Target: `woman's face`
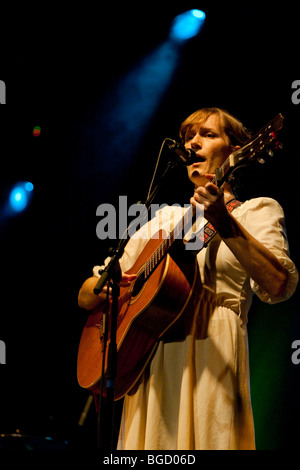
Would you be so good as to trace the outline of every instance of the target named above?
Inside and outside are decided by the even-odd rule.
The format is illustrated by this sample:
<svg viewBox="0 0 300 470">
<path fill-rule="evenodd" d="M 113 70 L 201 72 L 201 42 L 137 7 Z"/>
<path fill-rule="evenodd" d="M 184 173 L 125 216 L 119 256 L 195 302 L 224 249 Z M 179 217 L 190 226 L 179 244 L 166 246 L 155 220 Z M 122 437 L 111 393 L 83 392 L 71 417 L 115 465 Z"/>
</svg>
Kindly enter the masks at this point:
<svg viewBox="0 0 300 470">
<path fill-rule="evenodd" d="M 230 140 L 223 130 L 220 124 L 218 115 L 212 114 L 200 125 L 196 125 L 189 130 L 187 132 L 185 136 L 185 147 L 194 150 L 199 159 L 200 160 L 187 167 L 188 175 L 189 179 L 197 186 L 205 185 L 208 181 L 204 174 L 215 174 L 216 168 L 220 167 L 235 148 L 230 144 Z"/>
</svg>

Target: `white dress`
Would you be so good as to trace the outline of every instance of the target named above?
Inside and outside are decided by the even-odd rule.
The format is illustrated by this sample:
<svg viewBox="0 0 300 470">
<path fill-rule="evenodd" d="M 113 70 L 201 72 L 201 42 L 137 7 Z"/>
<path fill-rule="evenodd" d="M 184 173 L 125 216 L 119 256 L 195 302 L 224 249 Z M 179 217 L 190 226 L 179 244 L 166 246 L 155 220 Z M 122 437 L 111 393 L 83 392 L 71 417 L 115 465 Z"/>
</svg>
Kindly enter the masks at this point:
<svg viewBox="0 0 300 470">
<path fill-rule="evenodd" d="M 193 299 L 193 314 L 187 322 L 184 337 L 170 341 L 167 337 L 160 342 L 152 359 L 140 380 L 131 393 L 125 396 L 118 448 L 128 450 L 214 450 L 255 449 L 254 427 L 250 395 L 247 326 L 247 317 L 254 291 L 263 302 L 274 303 L 288 299 L 295 290 L 298 280 L 298 271 L 289 257 L 282 207 L 272 198 L 255 198 L 244 203 L 233 211 L 234 217 L 244 226 L 246 230 L 273 252 L 290 273 L 288 285 L 283 298 L 271 298 L 250 278 L 224 242 L 216 235 L 207 247 L 201 250 L 197 255 L 200 277 Z M 148 222 L 128 244 L 121 261 L 121 267 L 124 272 L 130 268 L 147 242 Z M 169 206 L 161 209 L 160 216 L 151 221 L 151 231 L 155 230 L 168 224 L 171 211 L 175 222 L 182 217 L 182 208 Z"/>
</svg>

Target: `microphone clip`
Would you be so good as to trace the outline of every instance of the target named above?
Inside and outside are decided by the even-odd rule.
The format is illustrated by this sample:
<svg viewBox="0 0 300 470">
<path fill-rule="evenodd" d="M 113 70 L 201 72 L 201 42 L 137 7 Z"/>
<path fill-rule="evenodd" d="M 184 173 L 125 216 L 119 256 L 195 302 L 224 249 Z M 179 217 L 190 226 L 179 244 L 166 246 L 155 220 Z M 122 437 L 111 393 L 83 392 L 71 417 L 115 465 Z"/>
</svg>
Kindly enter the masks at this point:
<svg viewBox="0 0 300 470">
<path fill-rule="evenodd" d="M 197 157 L 195 152 L 191 149 L 187 149 L 181 144 L 172 139 L 168 138 L 165 140 L 167 141 L 169 150 L 170 150 L 176 153 L 179 157 L 185 166 L 188 166 L 196 162 L 197 162 Z"/>
</svg>

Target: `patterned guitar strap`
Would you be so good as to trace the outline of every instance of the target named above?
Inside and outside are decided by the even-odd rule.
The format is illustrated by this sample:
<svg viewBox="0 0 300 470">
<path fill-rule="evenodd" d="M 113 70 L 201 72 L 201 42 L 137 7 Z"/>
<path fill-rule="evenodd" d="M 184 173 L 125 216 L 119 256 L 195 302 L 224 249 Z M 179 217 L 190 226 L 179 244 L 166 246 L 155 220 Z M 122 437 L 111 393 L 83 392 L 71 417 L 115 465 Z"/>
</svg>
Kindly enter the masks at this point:
<svg viewBox="0 0 300 470">
<path fill-rule="evenodd" d="M 214 228 L 211 223 L 207 222 L 204 227 L 204 228 L 203 232 L 202 229 L 198 235 L 197 233 L 197 237 L 203 242 L 203 248 L 207 246 L 211 240 L 216 234 L 216 232 Z M 226 205 L 227 209 L 230 213 L 234 209 L 242 204 L 243 203 L 239 201 L 234 198 L 229 201 Z"/>
</svg>

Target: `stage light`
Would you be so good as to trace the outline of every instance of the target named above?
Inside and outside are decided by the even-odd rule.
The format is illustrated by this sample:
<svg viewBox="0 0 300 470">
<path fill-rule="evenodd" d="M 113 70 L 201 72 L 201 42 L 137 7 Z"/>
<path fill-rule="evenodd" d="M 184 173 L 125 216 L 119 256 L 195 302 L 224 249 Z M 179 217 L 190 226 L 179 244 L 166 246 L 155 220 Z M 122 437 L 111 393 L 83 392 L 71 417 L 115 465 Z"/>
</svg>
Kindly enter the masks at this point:
<svg viewBox="0 0 300 470">
<path fill-rule="evenodd" d="M 203 11 L 196 9 L 192 9 L 176 16 L 172 23 L 171 30 L 170 34 L 172 38 L 176 40 L 183 41 L 191 38 L 197 35 L 200 31 L 204 23 L 206 15 Z"/>
<path fill-rule="evenodd" d="M 28 182 L 21 182 L 15 185 L 11 191 L 9 197 L 9 201 L 11 209 L 16 212 L 20 212 L 24 210 L 27 206 L 30 198 L 30 193 L 33 191 L 34 187 L 32 183 L 27 181 Z"/>
<path fill-rule="evenodd" d="M 33 184 L 30 182 L 25 182 L 24 186 L 27 191 L 31 192 L 34 188 Z"/>
<path fill-rule="evenodd" d="M 34 137 L 38 137 L 40 135 L 41 131 L 41 130 L 40 126 L 35 126 L 33 129 L 33 135 Z"/>
<path fill-rule="evenodd" d="M 14 187 L 10 194 L 10 204 L 12 209 L 17 212 L 24 210 L 27 205 L 27 197 L 25 189 L 20 186 Z"/>
</svg>

